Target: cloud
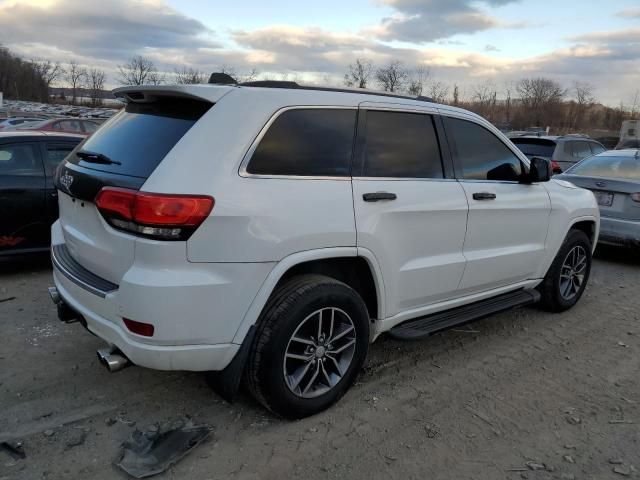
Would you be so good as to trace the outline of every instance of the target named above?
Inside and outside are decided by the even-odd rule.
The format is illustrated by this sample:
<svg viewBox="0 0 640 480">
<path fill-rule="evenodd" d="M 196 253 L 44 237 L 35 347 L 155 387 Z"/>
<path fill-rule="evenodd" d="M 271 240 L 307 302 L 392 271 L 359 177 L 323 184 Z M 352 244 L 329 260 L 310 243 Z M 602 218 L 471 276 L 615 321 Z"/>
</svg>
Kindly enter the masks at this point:
<svg viewBox="0 0 640 480">
<path fill-rule="evenodd" d="M 498 52 L 502 50 L 493 45 L 489 44 L 487 44 L 486 46 L 485 44 L 484 51 L 487 52 Z"/>
<path fill-rule="evenodd" d="M 480 2 L 469 0 L 449 0 L 445 2 L 437 0 L 384 0 L 382 2 L 398 11 L 393 15 L 384 19 L 381 24 L 374 30 L 378 37 L 384 40 L 396 40 L 408 42 L 423 43 L 450 37 L 457 34 L 472 33 L 498 27 L 510 26 L 487 14 L 478 7 L 478 3 L 491 7 L 497 7 L 512 3 L 518 0 L 484 0 Z"/>
<path fill-rule="evenodd" d="M 616 14 L 618 17 L 627 18 L 640 18 L 640 8 L 629 8 L 619 12 Z"/>
<path fill-rule="evenodd" d="M 0 4 L 0 30 L 4 41 L 24 49 L 37 45 L 54 46 L 59 50 L 80 56 L 122 60 L 147 48 L 213 48 L 219 45 L 212 40 L 213 32 L 200 21 L 186 16 L 168 6 L 160 0 L 111 0 L 107 2 L 96 0 L 59 0 L 39 3 L 16 2 Z"/>
</svg>

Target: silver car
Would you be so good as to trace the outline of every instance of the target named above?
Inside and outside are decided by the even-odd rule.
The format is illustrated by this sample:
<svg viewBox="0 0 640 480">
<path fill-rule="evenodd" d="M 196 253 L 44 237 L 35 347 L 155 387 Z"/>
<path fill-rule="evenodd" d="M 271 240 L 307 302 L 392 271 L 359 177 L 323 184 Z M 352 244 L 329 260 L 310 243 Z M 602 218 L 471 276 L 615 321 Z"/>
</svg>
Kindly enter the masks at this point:
<svg viewBox="0 0 640 480">
<path fill-rule="evenodd" d="M 608 151 L 588 158 L 574 165 L 563 174 L 554 176 L 553 178 L 565 180 L 583 188 L 593 191 L 599 205 L 601 216 L 601 226 L 599 242 L 607 244 L 640 247 L 640 150 L 636 149 L 620 150 Z"/>
</svg>

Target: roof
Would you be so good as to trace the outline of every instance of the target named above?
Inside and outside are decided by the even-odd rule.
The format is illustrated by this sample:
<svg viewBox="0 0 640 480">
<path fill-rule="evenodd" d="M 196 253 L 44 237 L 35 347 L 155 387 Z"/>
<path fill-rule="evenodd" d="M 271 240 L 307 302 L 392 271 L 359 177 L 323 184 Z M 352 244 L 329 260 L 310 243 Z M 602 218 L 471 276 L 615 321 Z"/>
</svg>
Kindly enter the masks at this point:
<svg viewBox="0 0 640 480">
<path fill-rule="evenodd" d="M 0 139 L 13 138 L 37 137 L 68 138 L 74 138 L 83 139 L 86 137 L 83 135 L 70 133 L 58 132 L 46 132 L 34 130 L 10 130 L 12 131 L 0 132 Z"/>
<path fill-rule="evenodd" d="M 608 150 L 607 150 L 594 156 L 613 157 L 629 157 L 640 156 L 640 149 L 633 148 L 633 149 Z"/>
<path fill-rule="evenodd" d="M 405 107 L 417 107 L 422 108 L 429 107 L 449 112 L 453 112 L 484 121 L 479 115 L 461 108 L 435 103 L 425 97 L 414 97 L 385 92 L 380 92 L 362 89 L 351 89 L 298 86 L 293 87 L 286 84 L 276 87 L 270 85 L 274 82 L 269 82 L 268 86 L 264 86 L 264 82 L 256 82 L 248 85 L 230 85 L 208 84 L 186 85 L 149 85 L 121 87 L 111 91 L 115 96 L 129 101 L 142 103 L 153 101 L 155 97 L 170 96 L 197 99 L 216 103 L 226 95 L 242 92 L 252 97 L 251 101 L 258 101 L 262 99 L 268 99 L 271 104 L 278 104 L 284 106 L 296 105 L 345 106 L 357 107 L 366 102 L 375 103 L 399 104 Z"/>
</svg>

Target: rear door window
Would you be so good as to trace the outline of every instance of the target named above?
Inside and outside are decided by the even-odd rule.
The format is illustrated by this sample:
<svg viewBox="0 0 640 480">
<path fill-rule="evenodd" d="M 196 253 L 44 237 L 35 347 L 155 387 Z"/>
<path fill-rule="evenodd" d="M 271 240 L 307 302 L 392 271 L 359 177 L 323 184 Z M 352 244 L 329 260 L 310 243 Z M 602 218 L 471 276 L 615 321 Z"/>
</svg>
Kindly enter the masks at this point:
<svg viewBox="0 0 640 480">
<path fill-rule="evenodd" d="M 432 116 L 426 114 L 369 110 L 366 114 L 366 127 L 363 169 L 362 175 L 366 177 L 430 178 L 444 178 L 440 149 Z"/>
<path fill-rule="evenodd" d="M 119 113 L 114 116 L 89 138 L 83 146 L 81 151 L 99 154 L 113 162 L 109 164 L 89 162 L 75 155 L 70 156 L 68 161 L 95 170 L 143 178 L 147 178 L 155 169 L 167 154 L 193 125 L 212 107 L 211 103 L 187 99 L 168 98 L 152 103 L 130 103 Z"/>
<path fill-rule="evenodd" d="M 588 142 L 582 141 L 573 142 L 573 158 L 580 159 L 587 157 L 592 155 L 590 147 Z"/>
<path fill-rule="evenodd" d="M 0 176 L 8 175 L 17 176 L 43 176 L 44 172 L 42 162 L 40 156 L 38 145 L 34 143 L 16 143 L 0 145 Z"/>
<path fill-rule="evenodd" d="M 457 158 L 457 169 L 463 172 L 457 171 L 457 176 L 464 179 L 483 180 L 517 181 L 522 173 L 522 165 L 520 159 L 508 148 L 504 142 L 484 127 L 473 122 L 454 118 L 446 117 L 447 138 L 453 141 Z"/>
<path fill-rule="evenodd" d="M 589 144 L 591 151 L 591 153 L 595 155 L 603 152 L 606 150 L 602 145 L 592 142 L 589 143 Z"/>
<path fill-rule="evenodd" d="M 249 174 L 266 175 L 309 176 L 349 176 L 356 117 L 356 109 L 310 109 L 300 108 L 286 111 L 280 114 L 270 126 L 253 153 L 246 170 Z"/>
<path fill-rule="evenodd" d="M 62 142 L 58 143 L 46 143 L 46 152 L 44 166 L 45 164 L 45 171 L 48 176 L 52 176 L 55 169 L 71 152 L 77 143 L 67 143 Z"/>
</svg>

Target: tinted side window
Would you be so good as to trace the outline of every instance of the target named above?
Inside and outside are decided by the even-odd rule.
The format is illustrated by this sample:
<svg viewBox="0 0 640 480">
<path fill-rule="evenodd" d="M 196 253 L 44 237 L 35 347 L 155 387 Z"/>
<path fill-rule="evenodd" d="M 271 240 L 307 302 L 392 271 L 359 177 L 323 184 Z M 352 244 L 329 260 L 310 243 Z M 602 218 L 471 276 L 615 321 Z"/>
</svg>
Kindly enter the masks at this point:
<svg viewBox="0 0 640 480">
<path fill-rule="evenodd" d="M 457 152 L 458 168 L 462 168 L 462 175 L 458 171 L 458 176 L 465 179 L 517 181 L 522 173 L 522 165 L 518 157 L 497 137 L 493 133 L 481 126 L 472 122 L 453 118 L 446 118 L 448 140 L 453 140 Z"/>
<path fill-rule="evenodd" d="M 591 156 L 591 151 L 588 142 L 583 141 L 573 142 L 573 158 L 581 159 L 586 157 Z"/>
<path fill-rule="evenodd" d="M 443 178 L 443 170 L 439 145 L 432 116 L 424 114 L 396 112 L 368 111 L 366 119 L 366 143 L 365 141 L 363 175 L 372 177 Z"/>
<path fill-rule="evenodd" d="M 82 126 L 83 125 L 85 132 L 89 132 L 91 133 L 97 130 L 98 126 L 99 125 L 93 122 L 90 122 L 86 121 L 88 122 L 83 122 Z"/>
<path fill-rule="evenodd" d="M 255 150 L 246 171 L 252 174 L 308 176 L 349 176 L 355 126 L 356 111 L 347 109 L 296 109 L 283 112 L 273 122 Z"/>
<path fill-rule="evenodd" d="M 602 146 L 596 143 L 590 143 L 591 152 L 594 154 L 598 154 L 604 152 L 606 149 Z"/>
<path fill-rule="evenodd" d="M 56 168 L 66 157 L 73 149 L 76 146 L 72 144 L 66 144 L 62 143 L 60 144 L 47 144 L 46 148 L 45 165 L 45 170 L 47 175 L 51 176 Z"/>
<path fill-rule="evenodd" d="M 0 175 L 33 176 L 42 176 L 44 172 L 37 145 L 29 143 L 19 143 L 17 144 L 10 144 L 0 145 Z"/>
</svg>

